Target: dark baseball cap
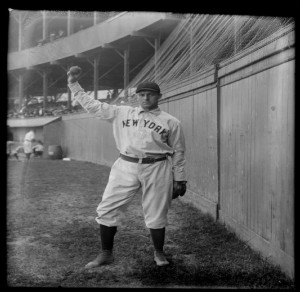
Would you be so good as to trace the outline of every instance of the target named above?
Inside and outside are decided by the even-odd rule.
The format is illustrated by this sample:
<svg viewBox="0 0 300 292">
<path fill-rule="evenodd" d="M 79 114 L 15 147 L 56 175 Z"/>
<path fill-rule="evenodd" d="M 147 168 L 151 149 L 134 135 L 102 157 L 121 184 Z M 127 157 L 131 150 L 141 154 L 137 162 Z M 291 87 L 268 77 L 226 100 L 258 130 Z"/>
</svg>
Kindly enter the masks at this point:
<svg viewBox="0 0 300 292">
<path fill-rule="evenodd" d="M 141 91 L 146 90 L 153 91 L 159 94 L 160 94 L 160 87 L 154 82 L 147 81 L 145 82 L 140 83 L 137 87 L 136 92 L 137 93 Z"/>
</svg>

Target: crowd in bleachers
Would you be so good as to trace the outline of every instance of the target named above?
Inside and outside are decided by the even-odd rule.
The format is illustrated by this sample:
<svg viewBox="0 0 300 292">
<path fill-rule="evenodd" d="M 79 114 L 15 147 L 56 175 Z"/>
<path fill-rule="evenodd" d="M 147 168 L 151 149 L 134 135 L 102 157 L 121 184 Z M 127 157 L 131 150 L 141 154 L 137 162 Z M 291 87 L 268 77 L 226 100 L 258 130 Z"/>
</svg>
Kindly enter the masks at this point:
<svg viewBox="0 0 300 292">
<path fill-rule="evenodd" d="M 40 46 L 53 41 L 57 39 L 59 39 L 65 36 L 65 31 L 63 29 L 59 29 L 59 31 L 57 32 L 51 32 L 48 36 L 47 38 L 43 39 L 44 38 L 40 39 L 37 39 L 36 42 L 37 46 Z"/>
<path fill-rule="evenodd" d="M 16 103 L 17 99 L 14 103 L 12 99 L 9 104 L 7 115 L 8 118 L 28 118 L 32 117 L 53 116 L 59 116 L 67 114 L 76 113 L 80 113 L 85 111 L 80 104 L 71 100 L 71 104 L 69 106 L 67 98 L 66 93 L 60 93 L 55 96 L 48 96 L 46 104 L 44 109 L 43 97 L 39 96 L 34 96 L 26 97 L 24 103 L 20 106 Z M 110 103 L 116 101 L 118 102 L 118 89 L 116 92 L 112 92 L 108 90 L 108 91 L 99 92 L 98 96 L 98 100 L 102 102 Z M 94 91 L 87 91 L 87 95 L 94 96 Z"/>
<path fill-rule="evenodd" d="M 62 29 L 57 30 L 59 31 L 53 31 L 45 38 L 38 39 L 36 40 L 36 44 L 37 46 L 41 46 L 47 43 L 55 41 L 57 39 L 59 39 L 66 36 L 66 32 Z M 98 24 L 100 22 L 102 22 L 118 14 L 120 12 L 109 12 L 107 13 L 101 13 L 101 15 L 98 20 Z M 84 29 L 88 27 L 82 24 L 77 28 L 76 32 Z"/>
<path fill-rule="evenodd" d="M 72 106 L 69 110 L 67 103 L 68 102 L 50 102 L 52 103 L 47 103 L 46 110 L 44 111 L 42 103 L 33 104 L 27 105 L 28 106 L 23 105 L 20 110 L 14 109 L 9 109 L 8 112 L 8 118 L 27 118 L 31 117 L 52 116 L 57 116 L 66 114 L 79 112 L 83 111 L 83 108 L 78 104 L 74 106 Z"/>
<path fill-rule="evenodd" d="M 42 102 L 38 102 L 25 105 L 24 103 L 20 108 L 12 107 L 8 110 L 7 117 L 10 118 L 28 118 L 32 117 L 51 116 L 58 116 L 67 114 L 84 112 L 84 110 L 79 103 L 73 104 L 68 108 L 68 101 L 48 101 L 46 105 L 46 110 L 44 110 Z M 116 98 L 111 95 L 109 93 L 105 99 L 101 99 L 102 102 L 106 102 L 110 103 Z"/>
</svg>

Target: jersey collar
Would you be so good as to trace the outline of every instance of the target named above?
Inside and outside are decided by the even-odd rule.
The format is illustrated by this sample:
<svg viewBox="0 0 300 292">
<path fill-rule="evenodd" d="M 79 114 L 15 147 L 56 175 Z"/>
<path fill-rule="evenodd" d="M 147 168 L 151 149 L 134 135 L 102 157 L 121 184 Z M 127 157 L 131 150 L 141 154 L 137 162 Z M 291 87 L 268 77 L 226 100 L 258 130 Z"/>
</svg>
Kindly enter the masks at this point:
<svg viewBox="0 0 300 292">
<path fill-rule="evenodd" d="M 148 112 L 153 114 L 157 116 L 158 115 L 162 112 L 161 111 L 159 107 L 158 107 L 150 111 L 148 111 Z M 140 105 L 138 108 L 138 114 L 145 112 L 146 112 Z"/>
</svg>

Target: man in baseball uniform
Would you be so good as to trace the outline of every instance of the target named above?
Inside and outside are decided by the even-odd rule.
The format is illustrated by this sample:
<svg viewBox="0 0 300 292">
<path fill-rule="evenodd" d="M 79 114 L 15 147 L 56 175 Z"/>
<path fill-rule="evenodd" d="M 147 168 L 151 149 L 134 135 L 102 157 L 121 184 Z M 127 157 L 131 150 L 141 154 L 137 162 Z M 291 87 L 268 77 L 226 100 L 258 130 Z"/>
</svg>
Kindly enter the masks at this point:
<svg viewBox="0 0 300 292">
<path fill-rule="evenodd" d="M 112 263 L 114 259 L 113 250 L 114 236 L 121 221 L 122 215 L 125 211 L 128 204 L 134 197 L 138 190 L 142 188 L 142 204 L 145 223 L 150 232 L 154 247 L 154 260 L 159 267 L 169 264 L 164 254 L 165 228 L 167 224 L 167 215 L 172 200 L 185 193 L 186 189 L 185 156 L 185 141 L 181 125 L 178 119 L 163 111 L 158 106 L 158 102 L 161 97 L 159 86 L 153 82 L 144 82 L 138 85 L 136 90 L 140 106 L 138 107 L 112 105 L 98 101 L 87 95 L 83 89 L 77 81 L 82 69 L 75 65 L 68 72 L 68 85 L 76 100 L 84 109 L 98 118 L 106 120 L 112 123 L 114 136 L 120 155 L 112 166 L 108 183 L 102 197 L 102 201 L 98 204 L 96 221 L 100 226 L 100 234 L 102 251 L 94 260 L 87 264 L 85 268 L 91 268 L 106 264 Z"/>
<path fill-rule="evenodd" d="M 35 140 L 35 131 L 33 130 L 31 130 L 27 132 L 24 138 L 23 146 L 24 148 L 24 152 L 26 156 L 27 160 L 29 160 L 32 153 L 32 145 Z"/>
</svg>

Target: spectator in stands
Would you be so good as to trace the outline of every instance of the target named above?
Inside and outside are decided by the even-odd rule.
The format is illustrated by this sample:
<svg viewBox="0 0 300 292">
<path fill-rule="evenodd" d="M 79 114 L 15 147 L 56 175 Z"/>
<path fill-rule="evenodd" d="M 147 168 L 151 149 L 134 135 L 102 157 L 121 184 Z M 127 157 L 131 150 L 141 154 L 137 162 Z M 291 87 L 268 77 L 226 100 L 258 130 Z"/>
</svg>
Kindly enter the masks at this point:
<svg viewBox="0 0 300 292">
<path fill-rule="evenodd" d="M 26 107 L 25 103 L 23 103 L 19 112 L 21 115 L 27 114 L 26 113 Z"/>
<path fill-rule="evenodd" d="M 42 157 L 44 148 L 43 145 L 42 141 L 38 140 L 36 145 L 32 147 L 33 153 L 35 157 L 39 157 L 38 156 Z"/>
<path fill-rule="evenodd" d="M 65 36 L 65 34 L 64 30 L 60 29 L 58 33 L 57 39 L 58 38 L 60 38 Z"/>
<path fill-rule="evenodd" d="M 53 31 L 50 35 L 50 42 L 54 41 L 56 38 L 57 38 L 55 33 Z"/>
<path fill-rule="evenodd" d="M 33 130 L 29 130 L 31 131 L 27 132 L 24 138 L 24 142 L 23 144 L 24 148 L 24 152 L 26 156 L 27 160 L 29 160 L 32 153 L 32 144 L 35 140 L 35 131 Z"/>
<path fill-rule="evenodd" d="M 40 38 L 42 39 L 39 39 L 35 42 L 37 42 L 37 46 L 41 46 L 45 44 L 46 42 L 47 44 L 47 39 Z"/>
<path fill-rule="evenodd" d="M 38 116 L 38 108 L 35 108 L 33 112 L 33 116 Z"/>
</svg>

